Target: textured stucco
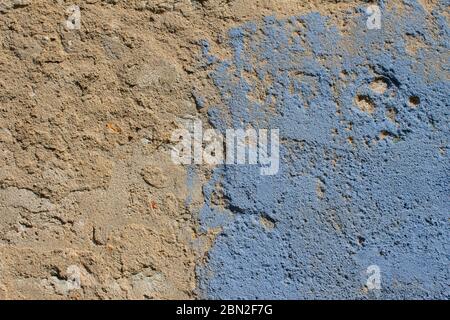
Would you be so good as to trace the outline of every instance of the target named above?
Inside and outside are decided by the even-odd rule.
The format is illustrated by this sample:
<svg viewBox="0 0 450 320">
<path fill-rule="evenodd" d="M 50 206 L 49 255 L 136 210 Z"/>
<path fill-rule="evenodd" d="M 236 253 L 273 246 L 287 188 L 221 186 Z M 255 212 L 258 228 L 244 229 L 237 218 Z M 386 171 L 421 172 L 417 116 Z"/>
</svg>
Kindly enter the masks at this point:
<svg viewBox="0 0 450 320">
<path fill-rule="evenodd" d="M 449 1 L 440 0 L 339 1 L 323 0 L 0 0 L 0 299 L 78 299 L 319 298 L 449 298 L 449 212 L 448 109 L 449 104 L 448 35 Z M 280 129 L 281 161 L 278 174 L 263 176 L 258 165 L 180 165 L 173 162 L 173 131 L 190 125 L 192 120 L 201 121 L 205 129 Z M 367 29 L 368 5 L 381 7 L 381 29 Z M 372 289 L 367 282 L 375 265 L 381 273 L 381 289 Z M 72 5 L 78 5 L 80 22 L 72 28 Z"/>
<path fill-rule="evenodd" d="M 445 14 L 449 4 L 442 1 L 430 11 L 418 1 L 403 1 L 401 7 L 392 7 L 392 3 L 381 2 L 382 26 L 381 30 L 367 30 L 365 5 L 349 10 L 341 16 L 341 26 L 318 12 L 284 18 L 268 17 L 230 29 L 225 41 L 232 51 L 231 58 L 220 59 L 209 53 L 209 43 L 204 43 L 204 60 L 212 66 L 210 76 L 220 94 L 220 103 L 209 108 L 208 115 L 212 126 L 222 131 L 230 127 L 279 128 L 281 138 L 280 173 L 273 176 L 261 176 L 255 166 L 228 166 L 216 168 L 210 181 L 204 188 L 205 204 L 200 213 L 201 227 L 205 230 L 218 227 L 221 231 L 209 253 L 207 262 L 198 268 L 200 295 L 209 298 L 449 298 L 449 252 L 448 197 L 449 193 L 448 128 L 449 89 L 448 74 L 448 29 Z M 376 264 L 381 270 L 381 290 L 368 290 L 366 269 Z M 216 205 L 212 199 L 219 191 L 225 200 L 225 205 Z"/>
</svg>

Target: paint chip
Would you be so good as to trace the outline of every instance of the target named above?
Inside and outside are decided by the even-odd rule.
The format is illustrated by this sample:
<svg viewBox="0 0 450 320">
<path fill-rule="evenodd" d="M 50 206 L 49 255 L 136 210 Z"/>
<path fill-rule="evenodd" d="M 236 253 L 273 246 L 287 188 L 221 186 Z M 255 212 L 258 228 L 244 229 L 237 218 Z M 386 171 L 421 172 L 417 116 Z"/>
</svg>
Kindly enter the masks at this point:
<svg viewBox="0 0 450 320">
<path fill-rule="evenodd" d="M 370 98 L 370 97 L 363 95 L 358 95 L 356 98 L 356 104 L 359 108 L 361 110 L 364 112 L 371 114 L 373 114 L 375 110 L 375 108 L 374 104 Z"/>
</svg>

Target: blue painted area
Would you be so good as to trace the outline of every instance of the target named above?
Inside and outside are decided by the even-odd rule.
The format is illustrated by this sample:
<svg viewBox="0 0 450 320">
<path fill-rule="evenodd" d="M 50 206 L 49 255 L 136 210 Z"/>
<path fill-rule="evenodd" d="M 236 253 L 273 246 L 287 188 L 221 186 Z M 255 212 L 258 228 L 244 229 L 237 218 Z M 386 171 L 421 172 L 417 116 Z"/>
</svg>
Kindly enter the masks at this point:
<svg viewBox="0 0 450 320">
<path fill-rule="evenodd" d="M 201 231 L 218 227 L 222 229 L 209 253 L 207 264 L 198 267 L 200 295 L 207 298 L 233 299 L 288 298 L 382 298 L 391 299 L 414 298 L 449 298 L 449 174 L 448 143 L 449 136 L 448 29 L 446 21 L 438 8 L 429 16 L 416 1 L 403 1 L 411 5 L 408 15 L 382 10 L 382 30 L 366 30 L 364 7 L 346 17 L 357 23 L 347 34 L 341 34 L 327 18 L 315 13 L 283 20 L 271 17 L 230 30 L 228 42 L 233 51 L 233 58 L 224 62 L 210 55 L 207 42 L 202 44 L 206 64 L 213 67 L 212 78 L 221 95 L 222 105 L 208 107 L 210 122 L 218 129 L 254 127 L 270 129 L 279 128 L 281 139 L 281 171 L 275 176 L 261 176 L 257 167 L 241 165 L 218 167 L 204 189 L 205 205 L 199 214 Z M 376 264 L 381 270 L 381 290 L 368 290 L 366 268 Z M 412 55 L 407 49 L 406 37 L 418 39 L 425 45 Z M 371 88 L 376 83 L 385 85 L 382 91 Z M 218 197 L 225 199 L 225 207 L 214 200 Z M 358 108 L 358 98 L 364 106 Z"/>
</svg>

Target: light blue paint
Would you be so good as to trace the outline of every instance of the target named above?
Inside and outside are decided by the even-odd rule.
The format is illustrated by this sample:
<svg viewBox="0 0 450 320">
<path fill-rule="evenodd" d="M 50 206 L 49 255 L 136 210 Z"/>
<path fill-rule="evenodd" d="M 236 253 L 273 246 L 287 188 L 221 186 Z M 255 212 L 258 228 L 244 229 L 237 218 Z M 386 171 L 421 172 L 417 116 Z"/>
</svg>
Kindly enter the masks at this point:
<svg viewBox="0 0 450 320">
<path fill-rule="evenodd" d="M 204 188 L 205 204 L 199 215 L 201 232 L 218 226 L 223 228 L 209 253 L 207 265 L 198 266 L 199 292 L 202 297 L 228 299 L 290 298 L 295 299 L 338 298 L 449 298 L 449 179 L 448 144 L 449 140 L 448 25 L 442 13 L 445 3 L 427 20 L 425 11 L 414 1 L 403 1 L 410 4 L 412 13 L 404 16 L 382 10 L 382 30 L 366 30 L 364 8 L 348 13 L 347 18 L 356 20 L 359 26 L 343 37 L 327 18 L 315 13 L 283 20 L 271 17 L 230 30 L 228 42 L 234 53 L 231 60 L 223 61 L 211 56 L 206 42 L 202 43 L 205 66 L 212 68 L 211 78 L 221 94 L 222 104 L 208 108 L 210 123 L 222 132 L 227 128 L 244 128 L 248 123 L 257 128 L 279 128 L 282 141 L 280 173 L 274 176 L 261 176 L 256 166 L 223 166 L 215 169 L 211 180 Z M 381 268 L 382 290 L 365 292 L 366 268 L 374 263 Z M 405 50 L 404 34 L 419 37 L 428 47 L 411 56 Z M 362 111 L 354 103 L 356 95 L 368 96 L 376 107 L 373 115 Z M 388 83 L 387 91 L 380 95 L 370 90 L 369 85 L 377 76 Z M 215 204 L 212 198 L 217 183 L 221 185 L 227 205 L 223 208 Z M 249 98 L 261 79 L 267 94 L 262 103 Z M 420 105 L 415 109 L 407 105 L 410 96 L 420 97 Z M 260 221 L 261 216 L 273 221 L 276 227 L 268 230 Z M 389 108 L 396 111 L 396 124 L 387 118 Z M 337 44 L 346 39 L 355 49 Z M 323 187 L 323 199 L 316 191 Z M 255 78 L 245 77 L 246 73 L 256 74 Z M 268 106 L 275 101 L 276 111 Z M 379 139 L 382 132 L 388 135 L 385 139 Z"/>
</svg>

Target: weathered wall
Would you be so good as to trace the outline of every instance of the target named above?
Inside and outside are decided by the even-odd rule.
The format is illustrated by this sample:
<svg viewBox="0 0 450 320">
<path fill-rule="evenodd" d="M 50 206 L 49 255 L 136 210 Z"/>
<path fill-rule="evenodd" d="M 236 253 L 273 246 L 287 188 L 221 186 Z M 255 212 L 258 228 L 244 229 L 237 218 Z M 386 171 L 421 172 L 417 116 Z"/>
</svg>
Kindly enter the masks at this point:
<svg viewBox="0 0 450 320">
<path fill-rule="evenodd" d="M 188 298 L 448 298 L 448 173 L 448 2 L 443 0 L 362 1 L 236 0 L 113 0 L 66 1 L 60 0 L 4 0 L 0 2 L 0 298 L 101 299 Z M 261 176 L 257 166 L 182 166 L 171 163 L 171 133 L 190 118 L 202 118 L 204 125 L 221 130 L 248 126 L 281 130 L 281 171 L 275 176 Z M 382 29 L 367 30 L 365 7 L 378 2 L 382 11 Z M 69 6 L 75 4 L 81 8 L 81 28 L 73 31 L 64 26 Z M 381 290 L 368 290 L 366 268 L 376 264 L 381 270 Z"/>
<path fill-rule="evenodd" d="M 170 133 L 176 126 L 177 116 L 195 112 L 188 73 L 184 69 L 199 55 L 196 47 L 182 46 L 171 30 L 176 30 L 183 43 L 195 40 L 183 35 L 184 17 L 172 14 L 173 7 L 159 7 L 157 3 L 142 6 L 139 2 L 86 1 L 79 3 L 81 11 L 81 30 L 65 28 L 66 10 L 72 1 L 2 1 L 0 19 L 0 106 L 0 180 L 0 298 L 193 298 L 195 286 L 195 262 L 199 253 L 190 243 L 196 238 L 194 214 L 183 204 L 189 193 L 195 200 L 201 194 L 187 188 L 185 168 L 172 164 L 167 148 Z M 80 277 L 81 287 L 77 288 L 73 277 Z M 194 39 L 197 35 L 190 30 L 188 34 Z M 188 5 L 187 11 L 195 9 Z"/>
<path fill-rule="evenodd" d="M 214 127 L 224 130 L 230 127 L 280 128 L 281 141 L 281 167 L 278 175 L 262 177 L 255 166 L 229 166 L 216 169 L 205 191 L 206 202 L 200 218 L 204 229 L 221 227 L 221 231 L 209 253 L 208 263 L 200 269 L 200 291 L 207 298 L 361 298 L 374 297 L 394 299 L 411 298 L 448 298 L 448 221 L 449 167 L 447 150 L 449 133 L 448 30 L 444 2 L 434 5 L 431 11 L 416 1 L 404 1 L 402 5 L 392 8 L 387 1 L 382 4 L 382 29 L 368 31 L 364 4 L 341 13 L 338 21 L 316 12 L 284 18 L 269 17 L 246 23 L 230 30 L 226 42 L 232 50 L 231 58 L 217 60 L 212 67 L 211 77 L 221 96 L 221 103 L 210 107 L 208 114 Z M 381 290 L 368 291 L 366 269 L 372 265 L 378 266 L 381 273 Z M 225 206 L 216 205 L 210 198 L 219 190 L 226 201 Z"/>
</svg>

